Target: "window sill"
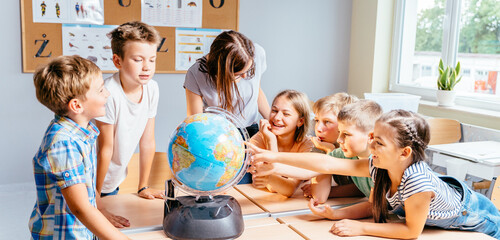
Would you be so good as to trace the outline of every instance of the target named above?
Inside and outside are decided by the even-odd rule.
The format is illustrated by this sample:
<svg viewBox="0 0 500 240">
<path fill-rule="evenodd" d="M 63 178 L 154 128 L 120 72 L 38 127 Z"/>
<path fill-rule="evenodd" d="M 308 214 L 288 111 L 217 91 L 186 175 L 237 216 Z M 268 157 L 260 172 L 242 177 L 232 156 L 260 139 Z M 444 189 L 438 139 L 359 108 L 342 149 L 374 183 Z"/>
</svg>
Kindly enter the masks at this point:
<svg viewBox="0 0 500 240">
<path fill-rule="evenodd" d="M 419 109 L 419 113 L 429 116 L 434 117 L 452 118 L 464 123 L 500 130 L 500 112 L 496 111 L 480 109 L 470 107 L 460 106 L 457 105 L 452 107 L 439 107 L 436 102 L 424 100 L 420 100 Z"/>
</svg>

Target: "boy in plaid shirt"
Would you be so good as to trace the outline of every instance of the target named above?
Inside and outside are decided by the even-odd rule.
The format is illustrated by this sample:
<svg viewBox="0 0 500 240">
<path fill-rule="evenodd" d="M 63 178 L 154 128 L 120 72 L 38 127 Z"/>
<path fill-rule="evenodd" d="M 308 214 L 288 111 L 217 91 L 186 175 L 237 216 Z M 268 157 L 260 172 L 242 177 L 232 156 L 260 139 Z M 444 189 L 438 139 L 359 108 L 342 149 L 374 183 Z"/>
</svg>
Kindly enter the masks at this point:
<svg viewBox="0 0 500 240">
<path fill-rule="evenodd" d="M 103 116 L 105 112 L 105 105 L 109 92 L 104 88 L 102 76 L 98 67 L 90 61 L 76 56 L 60 56 L 37 70 L 34 75 L 34 81 L 37 99 L 44 105 L 55 113 L 55 117 L 51 122 L 46 132 L 39 149 L 33 160 L 34 174 L 37 192 L 37 199 L 29 221 L 29 226 L 33 239 L 94 239 L 96 235 L 101 239 L 128 239 L 125 235 L 118 231 L 96 208 L 95 197 L 96 188 L 95 181 L 96 152 L 95 143 L 99 131 L 90 120 L 96 117 Z"/>
</svg>

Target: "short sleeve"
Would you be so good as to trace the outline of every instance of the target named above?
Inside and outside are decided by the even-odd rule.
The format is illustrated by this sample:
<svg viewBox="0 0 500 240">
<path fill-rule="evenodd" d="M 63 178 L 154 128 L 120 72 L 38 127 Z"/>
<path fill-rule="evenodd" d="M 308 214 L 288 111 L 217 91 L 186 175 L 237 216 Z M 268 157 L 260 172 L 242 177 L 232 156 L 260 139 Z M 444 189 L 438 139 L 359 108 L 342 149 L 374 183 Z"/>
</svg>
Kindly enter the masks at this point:
<svg viewBox="0 0 500 240">
<path fill-rule="evenodd" d="M 68 141 L 60 141 L 51 145 L 47 153 L 47 159 L 50 167 L 49 172 L 55 177 L 56 183 L 61 189 L 80 183 L 85 183 L 85 169 L 82 156 L 80 152 L 76 146 L 72 144 Z"/>
<path fill-rule="evenodd" d="M 429 176 L 422 172 L 413 172 L 412 174 L 407 176 L 408 177 L 403 176 L 402 183 L 404 191 L 403 190 L 402 196 L 402 200 L 404 201 L 413 195 L 417 193 L 424 192 L 432 192 L 436 193 L 436 188 L 432 183 L 431 178 L 430 180 Z"/>
<path fill-rule="evenodd" d="M 256 55 L 258 58 L 256 61 L 260 63 L 261 73 L 264 73 L 267 69 L 266 53 L 263 47 L 258 44 L 255 44 Z"/>
<path fill-rule="evenodd" d="M 251 136 L 250 143 L 251 143 L 260 148 L 267 149 L 267 148 L 264 143 L 264 138 L 262 133 L 260 132 L 259 132 L 252 137 Z"/>
<path fill-rule="evenodd" d="M 199 84 L 198 83 L 195 74 L 195 72 L 199 72 L 198 65 L 199 67 L 199 64 L 195 64 L 189 68 L 187 73 L 185 79 L 183 87 L 188 90 L 200 96 L 202 96 Z"/>
<path fill-rule="evenodd" d="M 159 88 L 157 82 L 153 81 L 151 81 L 150 84 L 151 84 L 150 89 L 151 92 L 150 93 L 151 108 L 149 109 L 149 113 L 148 118 L 153 118 L 156 116 L 157 112 L 158 105 L 159 99 L 159 93 L 160 95 Z"/>
<path fill-rule="evenodd" d="M 314 147 L 314 145 L 312 141 L 310 140 L 309 136 L 305 136 L 297 151 L 298 152 L 311 152 L 311 151 Z"/>
<path fill-rule="evenodd" d="M 109 124 L 115 124 L 116 122 L 116 101 L 113 97 L 113 95 L 110 95 L 107 100 L 105 107 L 106 112 L 104 116 L 100 117 L 97 117 L 96 120 Z"/>
</svg>

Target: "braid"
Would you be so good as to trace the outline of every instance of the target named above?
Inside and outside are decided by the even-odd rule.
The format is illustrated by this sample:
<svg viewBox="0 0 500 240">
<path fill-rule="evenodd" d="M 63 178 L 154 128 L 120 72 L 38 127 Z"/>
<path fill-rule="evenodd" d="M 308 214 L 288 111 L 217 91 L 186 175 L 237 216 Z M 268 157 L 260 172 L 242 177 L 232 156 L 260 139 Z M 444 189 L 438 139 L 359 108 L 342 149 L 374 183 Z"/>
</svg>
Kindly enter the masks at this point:
<svg viewBox="0 0 500 240">
<path fill-rule="evenodd" d="M 405 121 L 404 123 L 406 127 L 406 129 L 405 130 L 409 137 L 413 144 L 414 143 L 418 143 L 416 144 L 425 148 L 427 144 L 420 138 L 418 133 L 416 129 L 412 125 Z"/>
</svg>

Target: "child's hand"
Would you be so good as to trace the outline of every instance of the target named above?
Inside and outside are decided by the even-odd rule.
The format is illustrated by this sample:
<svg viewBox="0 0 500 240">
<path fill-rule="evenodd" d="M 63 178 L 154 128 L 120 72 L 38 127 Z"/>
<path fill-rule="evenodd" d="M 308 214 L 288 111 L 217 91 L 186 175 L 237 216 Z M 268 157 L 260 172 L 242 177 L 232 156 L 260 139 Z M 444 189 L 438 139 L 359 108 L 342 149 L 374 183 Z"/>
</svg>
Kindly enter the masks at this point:
<svg viewBox="0 0 500 240">
<path fill-rule="evenodd" d="M 269 176 L 252 176 L 252 185 L 256 188 L 266 188 L 267 184 L 268 184 L 268 180 Z"/>
<path fill-rule="evenodd" d="M 325 142 L 321 141 L 319 137 L 311 137 L 311 140 L 316 148 L 326 152 L 327 153 L 328 153 L 335 149 L 335 145 L 331 143 L 327 142 Z"/>
<path fill-rule="evenodd" d="M 253 165 L 259 162 L 266 162 L 270 163 L 278 161 L 277 160 L 276 153 L 266 150 L 260 148 L 249 142 L 245 142 L 248 148 L 245 150 L 249 153 L 252 154 L 250 163 Z"/>
<path fill-rule="evenodd" d="M 265 162 L 259 162 L 252 165 L 248 168 L 247 172 L 249 172 L 254 176 L 265 176 L 269 175 L 274 174 L 275 170 L 275 168 L 274 164 Z"/>
<path fill-rule="evenodd" d="M 308 206 L 312 212 L 313 214 L 321 216 L 327 218 L 331 219 L 335 219 L 334 216 L 334 211 L 330 206 L 326 205 L 323 206 L 325 207 L 319 207 L 319 204 L 317 200 L 312 198 L 311 198 L 308 204 Z"/>
<path fill-rule="evenodd" d="M 267 119 L 261 119 L 260 122 L 260 126 L 259 130 L 263 135 L 265 139 L 266 144 L 269 144 L 273 142 L 276 142 L 276 136 L 275 134 L 271 132 L 271 125 Z"/>
<path fill-rule="evenodd" d="M 164 197 L 164 191 L 154 189 L 150 188 L 147 188 L 140 192 L 139 195 L 140 197 L 148 199 L 152 199 L 156 198 L 163 199 Z"/>
<path fill-rule="evenodd" d="M 363 235 L 362 227 L 362 223 L 358 221 L 346 219 L 342 220 L 334 223 L 330 230 L 330 232 L 336 235 L 344 237 L 345 236 L 356 236 Z"/>
<path fill-rule="evenodd" d="M 130 227 L 130 223 L 129 220 L 121 216 L 115 215 L 109 212 L 105 209 L 99 209 L 100 211 L 106 218 L 114 227 L 119 228 Z"/>
<path fill-rule="evenodd" d="M 309 198 L 313 197 L 312 196 L 312 188 L 311 184 L 305 184 L 300 188 L 304 191 L 303 192 L 304 197 Z"/>
</svg>

